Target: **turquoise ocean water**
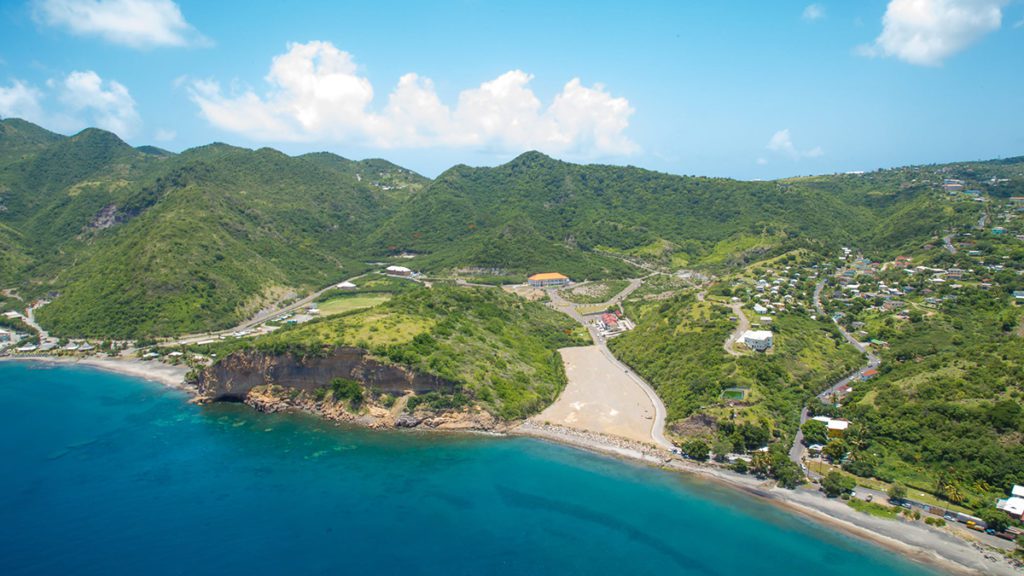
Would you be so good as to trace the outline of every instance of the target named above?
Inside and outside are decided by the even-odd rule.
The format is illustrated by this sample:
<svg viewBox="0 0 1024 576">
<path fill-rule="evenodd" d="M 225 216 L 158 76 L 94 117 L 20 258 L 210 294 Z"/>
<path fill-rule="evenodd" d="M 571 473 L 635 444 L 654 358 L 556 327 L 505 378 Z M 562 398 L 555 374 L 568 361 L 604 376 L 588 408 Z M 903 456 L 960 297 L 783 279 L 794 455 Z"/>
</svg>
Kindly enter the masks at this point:
<svg viewBox="0 0 1024 576">
<path fill-rule="evenodd" d="M 83 368 L 0 362 L 0 443 L 4 465 L 0 475 L 0 574 L 133 574 L 387 574 L 784 575 L 915 575 L 932 573 L 892 554 L 828 530 L 731 491 L 677 475 L 625 463 L 534 440 L 372 431 L 344 428 L 299 415 L 262 415 L 239 405 L 192 406 L 183 393 L 135 379 Z"/>
</svg>

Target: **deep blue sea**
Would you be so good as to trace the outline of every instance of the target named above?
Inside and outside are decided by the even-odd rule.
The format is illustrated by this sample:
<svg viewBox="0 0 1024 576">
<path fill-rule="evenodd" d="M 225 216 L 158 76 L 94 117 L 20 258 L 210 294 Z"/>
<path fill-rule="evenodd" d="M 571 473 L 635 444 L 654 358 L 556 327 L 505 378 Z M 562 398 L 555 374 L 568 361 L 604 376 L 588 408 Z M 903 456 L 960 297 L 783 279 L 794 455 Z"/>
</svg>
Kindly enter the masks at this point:
<svg viewBox="0 0 1024 576">
<path fill-rule="evenodd" d="M 744 575 L 915 575 L 932 573 L 863 542 L 845 537 L 739 494 L 684 477 L 533 440 L 348 429 L 300 415 L 263 415 L 240 405 L 192 406 L 184 394 L 144 381 L 84 368 L 0 362 L 0 458 L 0 574 L 182 575 L 423 574 Z"/>
</svg>

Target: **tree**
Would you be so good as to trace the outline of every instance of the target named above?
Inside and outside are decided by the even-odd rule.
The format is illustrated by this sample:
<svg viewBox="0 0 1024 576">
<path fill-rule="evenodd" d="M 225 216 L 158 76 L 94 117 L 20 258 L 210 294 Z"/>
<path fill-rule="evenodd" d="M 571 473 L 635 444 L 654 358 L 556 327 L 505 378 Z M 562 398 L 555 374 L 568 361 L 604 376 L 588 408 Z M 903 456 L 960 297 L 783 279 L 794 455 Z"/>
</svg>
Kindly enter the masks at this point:
<svg viewBox="0 0 1024 576">
<path fill-rule="evenodd" d="M 841 461 L 847 450 L 845 443 L 842 440 L 836 439 L 829 442 L 822 451 L 823 455 L 829 458 L 831 461 L 836 462 Z"/>
<path fill-rule="evenodd" d="M 749 471 L 749 467 L 746 461 L 742 459 L 737 459 L 731 466 L 732 470 L 741 474 L 745 474 Z"/>
<path fill-rule="evenodd" d="M 824 444 L 828 443 L 828 432 L 826 424 L 818 420 L 808 419 L 801 427 L 803 434 L 803 443 L 808 446 L 814 444 Z"/>
<path fill-rule="evenodd" d="M 1007 514 L 991 506 L 976 511 L 977 516 L 983 520 L 989 528 L 999 532 L 1005 531 L 1009 524 Z"/>
<path fill-rule="evenodd" d="M 821 482 L 821 486 L 828 497 L 837 497 L 845 493 L 852 492 L 856 486 L 856 484 L 853 478 L 833 469 Z"/>
<path fill-rule="evenodd" d="M 753 454 L 752 461 L 750 467 L 756 476 L 767 476 L 770 470 L 771 464 L 771 456 L 766 452 L 758 451 Z"/>
<path fill-rule="evenodd" d="M 874 475 L 876 458 L 870 454 L 865 452 L 857 452 L 852 454 L 843 465 L 843 470 L 860 477 L 870 477 Z"/>
<path fill-rule="evenodd" d="M 726 455 L 732 452 L 734 449 L 733 443 L 727 439 L 723 438 L 718 440 L 713 444 L 712 449 L 715 461 L 721 463 L 726 461 Z"/>
<path fill-rule="evenodd" d="M 901 502 L 907 497 L 907 491 L 906 487 L 899 483 L 893 483 L 888 487 L 887 493 L 891 501 L 896 502 Z"/>
<path fill-rule="evenodd" d="M 689 458 L 699 461 L 706 461 L 708 457 L 709 448 L 706 442 L 700 439 L 693 439 L 684 444 L 683 451 Z"/>
</svg>

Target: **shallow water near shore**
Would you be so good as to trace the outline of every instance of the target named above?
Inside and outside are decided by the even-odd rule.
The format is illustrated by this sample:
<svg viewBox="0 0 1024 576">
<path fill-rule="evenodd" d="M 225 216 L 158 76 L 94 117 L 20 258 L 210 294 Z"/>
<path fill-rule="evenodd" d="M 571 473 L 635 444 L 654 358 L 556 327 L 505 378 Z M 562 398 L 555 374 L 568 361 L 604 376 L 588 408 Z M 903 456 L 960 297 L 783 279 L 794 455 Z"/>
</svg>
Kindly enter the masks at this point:
<svg viewBox="0 0 1024 576">
<path fill-rule="evenodd" d="M 184 393 L 137 379 L 80 367 L 0 362 L 0 438 L 6 470 L 0 477 L 0 574 L 425 574 L 662 574 L 729 575 L 750 574 L 919 575 L 933 572 L 869 544 L 841 535 L 736 492 L 683 477 L 531 439 L 421 433 L 381 432 L 347 428 L 301 415 L 263 415 L 240 405 L 193 406 Z"/>
</svg>

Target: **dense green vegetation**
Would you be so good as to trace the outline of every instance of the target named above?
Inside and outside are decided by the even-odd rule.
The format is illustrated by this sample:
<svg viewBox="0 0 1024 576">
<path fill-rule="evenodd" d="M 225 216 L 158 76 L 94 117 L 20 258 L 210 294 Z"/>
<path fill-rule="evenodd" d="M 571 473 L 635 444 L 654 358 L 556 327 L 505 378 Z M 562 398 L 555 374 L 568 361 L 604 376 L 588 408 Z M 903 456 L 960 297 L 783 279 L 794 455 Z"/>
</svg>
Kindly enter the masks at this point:
<svg viewBox="0 0 1024 576">
<path fill-rule="evenodd" d="M 367 349 L 376 357 L 441 377 L 456 384 L 456 395 L 425 395 L 414 403 L 451 407 L 455 399 L 480 404 L 503 419 L 521 418 L 536 412 L 554 400 L 565 384 L 565 375 L 557 348 L 587 343 L 585 332 L 570 319 L 539 304 L 531 303 L 497 289 L 434 286 L 406 291 L 373 308 L 323 319 L 277 331 L 246 344 L 262 351 L 277 353 L 289 351 L 304 354 L 323 353 L 339 345 L 355 346 Z"/>
<path fill-rule="evenodd" d="M 775 347 L 771 354 L 727 355 L 722 345 L 735 327 L 727 307 L 709 301 L 699 302 L 692 292 L 661 301 L 649 302 L 632 300 L 627 303 L 627 312 L 638 324 L 637 329 L 610 341 L 609 346 L 618 357 L 631 366 L 654 386 L 668 409 L 670 422 L 678 422 L 699 411 L 723 422 L 747 422 L 767 427 L 776 435 L 794 433 L 801 407 L 807 399 L 856 367 L 861 361 L 858 353 L 844 343 L 832 323 L 796 314 L 780 314 L 774 321 Z M 727 388 L 749 388 L 746 402 L 732 402 L 722 396 Z"/>
<path fill-rule="evenodd" d="M 0 122 L 0 286 L 18 288 L 27 298 L 61 294 L 39 312 L 39 318 L 54 334 L 129 337 L 176 334 L 230 326 L 292 290 L 305 291 L 365 270 L 359 241 L 384 219 L 401 198 L 422 188 L 428 180 L 382 161 L 353 162 L 327 153 L 293 158 L 269 149 L 249 150 L 217 144 L 189 150 L 179 155 L 150 153 L 132 148 L 113 135 L 93 128 L 67 139 L 14 119 Z"/>
<path fill-rule="evenodd" d="M 572 165 L 530 152 L 498 168 L 454 167 L 433 181 L 382 160 L 351 161 L 325 152 L 292 158 L 270 149 L 248 150 L 217 143 L 174 154 L 149 147 L 132 148 L 107 131 L 88 129 L 70 138 L 56 135 L 21 120 L 0 120 L 0 286 L 18 288 L 28 299 L 60 294 L 38 312 L 40 321 L 58 335 L 145 337 L 224 328 L 292 292 L 304 292 L 365 270 L 367 262 L 405 251 L 417 253 L 416 267 L 422 271 L 487 270 L 490 276 L 521 279 L 526 273 L 557 270 L 577 280 L 635 276 L 635 269 L 619 257 L 638 257 L 674 265 L 701 265 L 725 269 L 800 249 L 821 253 L 847 242 L 863 241 L 894 250 L 920 242 L 953 222 L 965 223 L 974 215 L 970 204 L 936 207 L 933 167 L 766 182 L 673 176 L 629 167 Z M 1019 161 L 957 165 L 956 171 L 982 177 L 1018 169 Z"/>
</svg>

